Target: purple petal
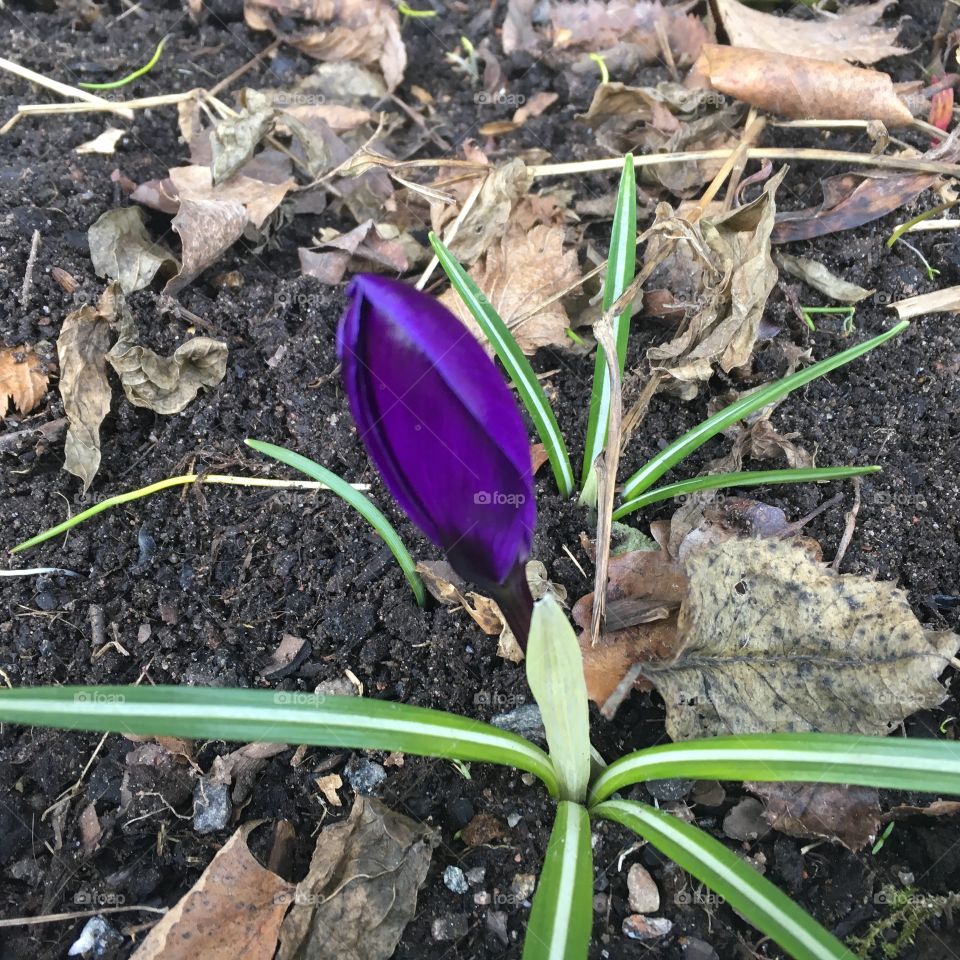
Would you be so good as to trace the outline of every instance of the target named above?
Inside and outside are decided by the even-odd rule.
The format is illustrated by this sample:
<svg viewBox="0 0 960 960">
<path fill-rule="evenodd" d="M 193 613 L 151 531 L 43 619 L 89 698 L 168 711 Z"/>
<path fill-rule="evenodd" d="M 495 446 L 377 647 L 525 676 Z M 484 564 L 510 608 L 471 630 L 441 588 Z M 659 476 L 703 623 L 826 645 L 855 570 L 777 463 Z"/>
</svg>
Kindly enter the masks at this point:
<svg viewBox="0 0 960 960">
<path fill-rule="evenodd" d="M 536 518 L 528 440 L 517 406 L 499 371 L 467 329 L 438 301 L 395 280 L 360 274 L 347 288 L 351 301 L 338 332 L 338 348 L 347 395 L 361 437 L 389 489 L 410 517 L 433 542 L 443 549 L 459 574 L 480 585 L 500 584 L 529 553 Z"/>
</svg>

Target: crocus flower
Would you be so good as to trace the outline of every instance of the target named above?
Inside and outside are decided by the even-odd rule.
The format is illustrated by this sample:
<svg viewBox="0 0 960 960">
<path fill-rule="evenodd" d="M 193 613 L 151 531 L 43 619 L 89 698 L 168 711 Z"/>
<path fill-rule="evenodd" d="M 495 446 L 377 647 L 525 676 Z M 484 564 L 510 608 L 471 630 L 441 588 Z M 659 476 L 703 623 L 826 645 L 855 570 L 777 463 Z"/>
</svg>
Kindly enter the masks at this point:
<svg viewBox="0 0 960 960">
<path fill-rule="evenodd" d="M 516 403 L 495 365 L 460 321 L 435 299 L 398 281 L 374 275 L 356 275 L 346 290 L 350 301 L 338 331 L 337 349 L 350 408 L 362 439 L 383 480 L 404 511 L 433 543 L 442 549 L 458 574 L 494 596 L 522 646 L 526 640 L 533 606 L 523 569 L 531 547 L 536 515 L 528 437 Z"/>
</svg>

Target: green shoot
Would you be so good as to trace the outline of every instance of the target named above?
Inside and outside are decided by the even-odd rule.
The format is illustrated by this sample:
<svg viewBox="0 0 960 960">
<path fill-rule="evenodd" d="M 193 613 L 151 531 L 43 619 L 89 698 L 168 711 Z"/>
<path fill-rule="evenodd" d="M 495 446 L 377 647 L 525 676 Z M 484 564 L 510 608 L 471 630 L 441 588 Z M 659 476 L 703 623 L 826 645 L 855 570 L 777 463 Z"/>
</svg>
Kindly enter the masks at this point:
<svg viewBox="0 0 960 960">
<path fill-rule="evenodd" d="M 414 19 L 432 18 L 438 16 L 437 11 L 431 10 L 419 10 L 411 8 L 407 3 L 402 0 L 397 4 L 397 10 L 402 16 Z"/>
<path fill-rule="evenodd" d="M 612 229 L 607 269 L 603 286 L 602 309 L 608 311 L 634 279 L 636 263 L 636 184 L 632 154 L 627 154 L 624 159 Z M 603 349 L 598 345 L 594 373 L 583 465 L 581 503 L 595 507 L 597 500 L 597 479 L 594 463 L 605 447 L 610 402 L 611 386 Z M 613 335 L 617 345 L 618 362 L 621 376 L 625 366 L 632 305 L 613 321 Z"/>
<path fill-rule="evenodd" d="M 160 41 L 153 55 L 146 64 L 122 78 L 112 82 L 100 83 L 79 82 L 77 86 L 90 90 L 111 90 L 127 85 L 148 73 L 158 62 L 163 51 L 167 38 L 163 37 Z"/>
<path fill-rule="evenodd" d="M 530 629 L 525 662 L 529 687 L 540 709 L 549 748 L 549 755 L 555 766 L 562 799 L 582 803 L 585 798 L 590 775 L 591 759 L 588 694 L 584 677 L 582 655 L 577 637 L 561 607 L 551 594 L 547 593 L 535 606 Z"/>
<path fill-rule="evenodd" d="M 561 800 L 558 807 L 526 930 L 522 960 L 576 960 L 587 957 L 592 924 L 593 873 L 590 822 L 587 812 L 581 805 Z"/>
<path fill-rule="evenodd" d="M 591 60 L 597 64 L 601 75 L 601 84 L 608 84 L 610 81 L 610 74 L 604 57 L 600 54 L 593 52 L 588 55 L 590 60 Z"/>
<path fill-rule="evenodd" d="M 625 501 L 634 500 L 653 486 L 656 481 L 695 450 L 728 427 L 815 379 L 826 374 L 874 349 L 881 344 L 904 331 L 909 325 L 909 321 L 902 321 L 886 332 L 773 383 L 752 392 L 719 411 L 680 437 L 653 457 L 624 484 L 623 495 Z"/>
<path fill-rule="evenodd" d="M 805 468 L 741 472 L 707 475 L 653 489 L 622 504 L 614 511 L 613 520 L 619 520 L 639 509 L 654 503 L 704 490 L 808 482 L 822 482 L 880 472 L 880 466 Z"/>
<path fill-rule="evenodd" d="M 565 335 L 574 343 L 582 347 L 586 345 L 586 341 L 570 327 L 565 330 Z"/>
<path fill-rule="evenodd" d="M 955 201 L 947 202 L 923 212 L 909 220 L 899 225 L 891 234 L 886 242 L 886 246 L 890 248 L 906 233 L 912 230 L 917 224 L 935 216 L 945 211 L 954 205 Z"/>
<path fill-rule="evenodd" d="M 317 481 L 327 484 L 330 489 L 356 510 L 371 524 L 387 545 L 397 560 L 419 604 L 422 608 L 426 603 L 426 592 L 414 561 L 397 533 L 384 515 L 370 499 L 357 491 L 335 474 L 308 458 L 273 444 L 248 439 L 244 442 L 253 449 L 298 470 Z"/>
<path fill-rule="evenodd" d="M 936 277 L 940 275 L 940 271 L 932 266 L 921 251 L 917 247 L 905 240 L 901 240 L 902 245 L 911 250 L 921 262 L 927 275 L 928 279 L 932 281 Z"/>
<path fill-rule="evenodd" d="M 574 491 L 574 476 L 566 446 L 558 424 L 545 393 L 533 369 L 506 325 L 480 290 L 450 251 L 432 231 L 428 236 L 436 256 L 452 285 L 489 341 L 515 387 L 545 447 L 561 496 L 570 497 Z"/>
<path fill-rule="evenodd" d="M 809 307 L 801 305 L 800 309 L 804 320 L 811 331 L 815 331 L 816 328 L 812 319 L 813 315 L 842 315 L 845 317 L 844 326 L 844 330 L 852 329 L 852 325 L 855 314 L 855 307 L 851 306 L 843 307 Z"/>
<path fill-rule="evenodd" d="M 187 485 L 201 481 L 205 484 L 213 484 L 284 489 L 325 490 L 330 488 L 327 484 L 314 481 L 290 481 L 267 478 L 243 477 L 213 474 L 201 475 L 189 474 L 168 478 L 132 491 L 108 498 L 61 523 L 44 531 L 12 548 L 9 553 L 18 553 L 65 533 L 89 519 L 109 509 L 162 491 L 177 486 Z M 367 485 L 354 485 L 354 489 L 368 489 Z"/>
<path fill-rule="evenodd" d="M 871 850 L 872 855 L 876 856 L 881 850 L 894 829 L 895 821 L 891 821 L 877 840 Z"/>
</svg>

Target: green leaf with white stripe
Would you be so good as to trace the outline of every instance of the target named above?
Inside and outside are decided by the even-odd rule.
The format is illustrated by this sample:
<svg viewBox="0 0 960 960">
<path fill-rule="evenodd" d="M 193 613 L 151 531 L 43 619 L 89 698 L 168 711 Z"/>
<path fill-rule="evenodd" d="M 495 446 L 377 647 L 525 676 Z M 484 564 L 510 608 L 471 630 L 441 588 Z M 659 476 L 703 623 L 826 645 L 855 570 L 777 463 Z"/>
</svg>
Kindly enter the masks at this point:
<svg viewBox="0 0 960 960">
<path fill-rule="evenodd" d="M 851 960 L 850 950 L 798 905 L 732 851 L 699 828 L 643 803 L 613 800 L 592 808 L 591 816 L 618 822 L 639 835 L 722 898 L 738 913 L 797 960 Z"/>
<path fill-rule="evenodd" d="M 574 476 L 567 449 L 555 416 L 535 372 L 506 325 L 473 280 L 449 250 L 432 231 L 428 236 L 435 253 L 451 284 L 487 338 L 516 388 L 525 407 L 546 450 L 560 493 L 565 497 L 571 497 L 574 490 Z"/>
<path fill-rule="evenodd" d="M 253 742 L 269 742 L 337 748 L 378 750 L 458 760 L 490 762 L 526 771 L 541 779 L 554 797 L 559 789 L 551 760 L 539 747 L 518 736 L 482 722 L 444 712 L 385 701 L 345 696 L 329 696 L 297 692 L 161 686 L 69 686 L 0 690 L 0 722 L 108 732 Z"/>
<path fill-rule="evenodd" d="M 660 451 L 626 481 L 623 488 L 623 501 L 632 501 L 649 489 L 661 477 L 699 447 L 728 427 L 806 384 L 856 359 L 902 332 L 909 326 L 909 321 L 902 321 L 886 332 L 804 369 L 749 393 L 702 422 Z"/>
<path fill-rule="evenodd" d="M 636 186 L 633 157 L 628 153 L 624 159 L 613 221 L 607 267 L 603 286 L 602 309 L 606 312 L 624 292 L 634 279 L 636 266 Z M 606 440 L 610 403 L 610 386 L 609 375 L 602 346 L 597 348 L 582 471 L 582 485 L 581 502 L 595 507 L 597 500 L 597 481 L 594 465 L 596 459 L 603 451 Z M 617 347 L 619 367 L 622 376 L 624 370 L 630 327 L 632 305 L 613 321 L 613 332 Z"/>
<path fill-rule="evenodd" d="M 590 822 L 586 809 L 574 802 L 560 801 L 526 930 L 522 960 L 580 960 L 587 958 L 592 924 L 593 877 Z"/>
<path fill-rule="evenodd" d="M 589 802 L 595 805 L 624 787 L 642 781 L 677 778 L 688 779 L 839 783 L 892 789 L 960 795 L 960 743 L 923 738 L 873 737 L 858 735 L 807 733 L 783 733 L 728 736 L 656 746 L 630 754 L 609 765 L 592 784 Z"/>
<path fill-rule="evenodd" d="M 244 443 L 256 451 L 294 468 L 316 480 L 324 483 L 365 518 L 371 524 L 387 545 L 398 562 L 416 598 L 418 605 L 422 607 L 426 605 L 426 592 L 422 581 L 416 570 L 416 565 L 405 545 L 386 517 L 372 501 L 329 470 L 312 460 L 285 448 L 266 442 L 248 439 Z"/>
<path fill-rule="evenodd" d="M 585 800 L 591 767 L 591 749 L 589 733 L 589 707 L 580 646 L 575 633 L 557 600 L 548 592 L 534 607 L 526 654 L 526 667 L 528 683 L 540 710 L 549 747 L 549 753 L 558 777 L 561 798 L 581 803 Z"/>
</svg>

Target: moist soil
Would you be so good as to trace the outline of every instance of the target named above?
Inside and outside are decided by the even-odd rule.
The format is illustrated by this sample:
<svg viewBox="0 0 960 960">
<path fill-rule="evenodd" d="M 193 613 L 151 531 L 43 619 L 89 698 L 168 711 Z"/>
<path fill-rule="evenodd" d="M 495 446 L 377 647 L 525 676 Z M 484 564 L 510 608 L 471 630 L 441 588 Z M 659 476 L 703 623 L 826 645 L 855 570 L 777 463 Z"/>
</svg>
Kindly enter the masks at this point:
<svg viewBox="0 0 960 960">
<path fill-rule="evenodd" d="M 80 574 L 1 579 L 0 679 L 11 685 L 161 683 L 308 691 L 353 672 L 367 696 L 455 711 L 484 719 L 529 700 L 522 669 L 495 656 L 496 643 L 463 615 L 418 607 L 388 550 L 357 516 L 331 495 L 209 487 L 171 491 L 115 509 L 6 566 L 58 566 Z M 103 465 L 88 496 L 62 468 L 61 404 L 55 388 L 36 414 L 8 418 L 0 438 L 28 426 L 54 426 L 2 446 L 0 514 L 8 547 L 98 500 L 191 469 L 253 475 L 290 475 L 252 454 L 241 442 L 251 436 L 291 447 L 373 490 L 371 494 L 420 557 L 437 555 L 392 503 L 357 440 L 337 375 L 333 338 L 344 294 L 299 276 L 296 249 L 323 225 L 350 227 L 323 216 L 300 216 L 257 253 L 240 243 L 179 297 L 207 333 L 230 345 L 226 379 L 174 417 L 160 417 L 117 400 L 103 427 Z M 343 817 L 353 797 L 345 778 L 341 808 L 324 805 L 315 778 L 356 764 L 358 757 L 314 748 L 295 758 L 292 748 L 268 761 L 226 828 L 203 836 L 190 823 L 192 783 L 180 773 L 138 767 L 127 785 L 139 798 L 119 814 L 127 756 L 135 746 L 122 737 L 6 726 L 0 734 L 0 913 L 9 919 L 86 910 L 85 895 L 102 904 L 170 906 L 191 887 L 239 821 L 290 821 L 297 837 L 281 867 L 290 880 L 303 876 L 319 825 Z M 922 317 L 888 346 L 797 392 L 774 417 L 824 464 L 878 463 L 884 472 L 865 481 L 856 532 L 841 569 L 904 585 L 917 616 L 932 628 L 960 629 L 958 442 L 960 331 L 953 316 Z M 103 290 L 90 264 L 85 230 L 105 211 L 124 202 L 110 171 L 141 182 L 184 160 L 173 108 L 139 111 L 113 157 L 79 156 L 72 150 L 108 125 L 98 114 L 25 119 L 0 140 L 0 338 L 5 345 L 54 343 L 65 315 Z M 537 873 L 554 811 L 542 791 L 510 772 L 475 763 L 466 777 L 449 763 L 407 757 L 388 771 L 378 793 L 388 805 L 436 828 L 440 843 L 396 957 L 519 958 L 529 904 L 517 892 L 517 876 Z M 9 6 L 0 15 L 6 52 L 41 73 L 72 82 L 105 65 L 116 71 L 145 61 L 162 35 L 170 34 L 166 55 L 129 94 L 149 95 L 213 84 L 247 62 L 268 40 L 246 29 L 236 0 L 220 0 L 206 9 L 198 25 L 177 6 L 142 4 L 118 24 L 109 5 L 92 27 L 78 27 L 78 10 Z M 888 301 L 960 282 L 960 241 L 950 233 L 917 233 L 915 243 L 941 275 L 931 282 L 910 250 L 884 246 L 894 224 L 936 203 L 926 194 L 910 207 L 862 228 L 789 248 L 878 293 L 859 306 L 850 337 L 829 317 L 813 333 L 797 320 L 781 288 L 772 295 L 766 317 L 782 329 L 755 356 L 755 378 L 735 383 L 716 377 L 693 403 L 659 395 L 624 456 L 623 475 L 705 415 L 710 396 L 768 380 L 784 370 L 783 343 L 809 347 L 818 359 L 889 327 Z M 738 845 L 722 836 L 722 817 L 745 793 L 730 783 L 721 807 L 699 806 L 675 783 L 656 794 L 664 806 L 683 798 L 695 822 L 736 847 L 838 935 L 861 934 L 886 909 L 876 900 L 882 885 L 912 883 L 920 895 L 960 891 L 960 843 L 950 818 L 901 821 L 876 855 L 777 835 Z M 783 956 L 728 907 L 708 898 L 654 851 L 612 824 L 596 826 L 593 957 L 726 958 Z M 454 145 L 513 108 L 474 104 L 473 90 L 442 58 L 463 33 L 478 41 L 502 22 L 505 4 L 448 4 L 440 18 L 404 27 L 411 62 L 399 97 L 417 83 L 434 94 L 443 136 Z M 566 75 L 520 55 L 502 62 L 514 94 L 557 91 L 559 103 L 503 142 L 495 161 L 533 147 L 559 162 L 602 155 L 575 115 L 586 108 L 591 86 L 572 88 Z M 575 599 L 591 589 L 564 547 L 593 575 L 579 540 L 589 519 L 557 495 L 542 469 L 535 555 Z M 582 449 L 593 357 L 540 351 L 534 364 L 545 373 L 571 450 Z M 658 695 L 635 692 L 611 723 L 595 717 L 595 743 L 607 757 L 666 740 Z M 758 489 L 755 496 L 799 518 L 839 491 L 844 499 L 808 527 L 831 558 L 841 538 L 852 489 L 838 485 Z M 626 870 L 635 861 L 653 871 L 672 933 L 643 944 L 625 938 Z M 63 958 L 85 922 L 74 920 L 0 928 L 4 958 Z M 130 298 L 149 346 L 166 355 L 193 332 L 148 289 Z M 924 924 L 901 958 L 939 960 L 960 953 L 960 935 L 947 915 Z M 818 201 L 818 179 L 838 169 L 795 162 L 779 203 L 792 209 Z M 901 40 L 925 63 L 940 4 L 914 1 Z M 309 61 L 284 47 L 272 66 L 258 65 L 244 79 L 249 86 L 275 86 L 309 72 Z M 907 734 L 954 736 L 958 708 L 952 671 L 943 708 L 911 718 Z M 862 137 L 767 129 L 766 143 L 869 150 Z M 0 76 L 0 118 L 48 95 L 5 73 Z M 128 957 L 155 915 L 133 912 L 110 917 L 125 939 L 103 955 Z M 308 655 L 267 679 L 261 672 L 286 633 L 308 640 Z M 499 819 L 503 837 L 468 849 L 458 832 L 480 812 Z M 646 347 L 670 335 L 665 327 L 638 321 L 628 367 L 639 370 Z M 447 865 L 485 869 L 468 894 L 453 894 L 441 880 Z M 83 852 L 79 815 L 92 803 L 105 831 L 94 853 Z M 579 197 L 604 197 L 616 187 L 614 177 L 591 175 L 568 181 Z M 33 230 L 42 236 L 28 304 L 18 302 Z M 682 474 L 693 475 L 729 447 L 721 437 L 689 460 Z M 196 743 L 195 760 L 203 770 L 237 744 Z M 461 927 L 454 941 L 434 942 L 433 922 L 450 918 Z M 268 823 L 252 836 L 257 856 L 269 855 L 274 828 Z M 609 222 L 585 224 L 585 237 L 602 253 Z M 72 273 L 80 287 L 68 295 L 50 274 L 55 266 Z M 241 272 L 242 287 L 217 286 L 211 278 L 227 269 Z M 643 526 L 673 510 L 664 503 L 635 518 Z M 58 817 L 44 811 L 80 782 Z M 913 76 L 909 58 L 879 66 Z M 802 303 L 826 302 L 801 285 Z M 148 222 L 158 236 L 169 224 L 158 216 Z M 632 80 L 651 83 L 665 75 L 653 70 Z"/>
</svg>

